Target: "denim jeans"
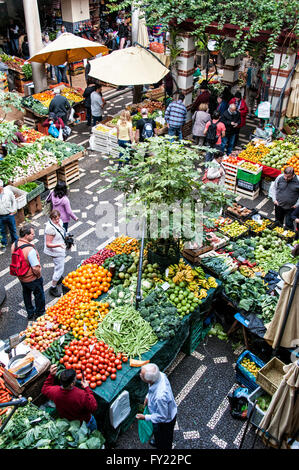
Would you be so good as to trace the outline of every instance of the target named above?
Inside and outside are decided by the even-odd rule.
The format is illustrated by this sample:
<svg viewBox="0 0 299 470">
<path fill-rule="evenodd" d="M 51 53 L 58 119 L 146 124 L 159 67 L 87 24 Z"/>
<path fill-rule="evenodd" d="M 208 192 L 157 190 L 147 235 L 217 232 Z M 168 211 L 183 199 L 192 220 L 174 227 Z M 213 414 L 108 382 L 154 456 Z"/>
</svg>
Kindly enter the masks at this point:
<svg viewBox="0 0 299 470">
<path fill-rule="evenodd" d="M 57 81 L 57 83 L 61 83 L 62 79 L 61 69 L 57 66 L 55 66 L 55 73 Z"/>
<path fill-rule="evenodd" d="M 227 146 L 227 155 L 230 155 L 233 149 L 235 141 L 235 134 L 232 135 L 228 137 L 226 136 L 222 137 L 221 150 L 224 153 Z"/>
<path fill-rule="evenodd" d="M 66 232 L 68 231 L 68 227 L 69 223 L 68 222 L 64 222 L 63 225 L 64 228 Z"/>
<path fill-rule="evenodd" d="M 177 136 L 179 140 L 182 140 L 183 136 L 182 135 L 182 127 L 173 127 L 169 126 L 168 131 L 168 135 L 171 136 Z"/>
<path fill-rule="evenodd" d="M 118 139 L 118 145 L 123 148 L 127 148 L 130 143 L 131 145 L 131 141 L 124 140 Z M 119 154 L 119 158 L 121 159 L 123 155 L 123 154 L 121 151 Z M 123 162 L 119 161 L 119 169 L 123 164 Z M 127 156 L 126 158 L 126 162 L 127 164 L 129 160 Z"/>
<path fill-rule="evenodd" d="M 92 116 L 92 126 L 94 127 L 97 123 L 102 121 L 102 116 Z"/>
<path fill-rule="evenodd" d="M 26 311 L 27 311 L 28 320 L 32 320 L 34 317 L 37 318 L 45 313 L 45 297 L 43 285 L 43 277 L 30 282 L 21 282 L 22 287 L 23 291 L 23 297 Z M 32 293 L 35 301 L 35 307 L 33 306 L 32 299 Z"/>
<path fill-rule="evenodd" d="M 6 227 L 8 227 L 10 233 L 11 239 L 11 243 L 15 242 L 18 238 L 16 228 L 16 224 L 14 215 L 8 215 L 0 215 L 0 232 L 1 238 L 0 243 L 4 244 L 2 245 L 7 245 L 7 242 Z"/>
</svg>

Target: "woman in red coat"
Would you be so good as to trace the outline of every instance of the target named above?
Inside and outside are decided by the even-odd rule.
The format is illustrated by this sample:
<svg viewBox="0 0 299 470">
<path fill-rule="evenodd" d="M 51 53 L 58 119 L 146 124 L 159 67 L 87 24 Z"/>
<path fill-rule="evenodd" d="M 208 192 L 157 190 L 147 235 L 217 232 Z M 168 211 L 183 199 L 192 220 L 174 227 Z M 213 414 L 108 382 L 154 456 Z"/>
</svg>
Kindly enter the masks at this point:
<svg viewBox="0 0 299 470">
<path fill-rule="evenodd" d="M 233 104 L 232 103 L 236 104 L 237 109 L 240 113 L 241 121 L 239 126 L 237 127 L 235 137 L 235 144 L 236 146 L 239 137 L 239 133 L 241 128 L 246 125 L 246 117 L 248 113 L 248 108 L 245 99 L 243 99 L 240 92 L 236 92 L 234 98 L 232 98 L 229 102 L 229 104 Z"/>
</svg>

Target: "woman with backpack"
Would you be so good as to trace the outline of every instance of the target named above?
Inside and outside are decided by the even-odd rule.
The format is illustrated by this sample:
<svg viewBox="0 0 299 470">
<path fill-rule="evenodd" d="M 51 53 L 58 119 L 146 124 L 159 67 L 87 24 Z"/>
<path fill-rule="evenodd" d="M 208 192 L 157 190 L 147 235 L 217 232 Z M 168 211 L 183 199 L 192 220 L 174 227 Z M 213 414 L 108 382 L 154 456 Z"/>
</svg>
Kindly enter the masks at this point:
<svg viewBox="0 0 299 470">
<path fill-rule="evenodd" d="M 52 258 L 54 265 L 54 270 L 52 278 L 52 285 L 49 290 L 49 293 L 55 297 L 61 297 L 58 289 L 58 285 L 62 283 L 64 270 L 65 258 L 66 251 L 65 236 L 65 232 L 62 221 L 60 217 L 60 212 L 56 210 L 52 210 L 49 217 L 49 220 L 46 224 L 44 234 L 44 253 L 48 255 Z"/>
<path fill-rule="evenodd" d="M 204 131 L 207 123 L 211 120 L 211 116 L 208 112 L 208 107 L 209 107 L 207 103 L 201 103 L 198 108 L 198 109 L 194 114 L 192 118 L 193 122 L 193 126 L 192 130 L 193 138 L 195 142 L 195 144 L 200 146 L 204 145 L 205 137 Z"/>
<path fill-rule="evenodd" d="M 73 212 L 71 208 L 70 201 L 67 195 L 67 184 L 63 181 L 58 181 L 53 191 L 47 197 L 46 201 L 51 203 L 52 210 L 59 211 L 61 219 L 63 224 L 63 227 L 67 232 L 68 228 L 69 222 L 71 218 L 77 222 L 78 218 Z"/>
<path fill-rule="evenodd" d="M 220 114 L 218 111 L 214 111 L 212 118 L 206 125 L 204 130 L 204 134 L 206 139 L 206 145 L 217 150 L 221 150 L 222 139 L 225 135 L 226 129 L 224 124 L 220 120 Z M 206 161 L 211 161 L 213 157 L 213 153 L 207 152 L 206 157 Z"/>
<path fill-rule="evenodd" d="M 120 117 L 117 123 L 116 127 L 117 131 L 117 135 L 118 145 L 123 148 L 127 148 L 130 144 L 133 144 L 134 140 L 132 125 L 132 122 L 130 112 L 126 110 L 122 110 L 120 114 Z M 119 154 L 119 158 L 121 158 L 123 154 L 121 151 Z M 119 162 L 119 166 L 121 166 L 121 162 Z"/>
</svg>

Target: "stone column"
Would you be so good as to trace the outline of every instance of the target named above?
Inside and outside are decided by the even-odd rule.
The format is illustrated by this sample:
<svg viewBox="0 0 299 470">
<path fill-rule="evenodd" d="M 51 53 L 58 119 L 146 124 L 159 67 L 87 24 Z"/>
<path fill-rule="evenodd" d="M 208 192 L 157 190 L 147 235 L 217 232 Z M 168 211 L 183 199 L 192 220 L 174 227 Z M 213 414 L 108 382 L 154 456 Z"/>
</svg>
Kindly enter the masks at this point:
<svg viewBox="0 0 299 470">
<path fill-rule="evenodd" d="M 239 71 L 240 61 L 240 56 L 237 56 L 237 57 L 226 59 L 224 65 L 222 66 L 223 70 L 223 78 L 221 82 L 225 85 L 231 87 L 231 90 L 233 94 L 237 90 L 238 86 Z"/>
<path fill-rule="evenodd" d="M 174 74 L 176 80 L 180 91 L 185 95 L 185 99 L 184 103 L 188 110 L 186 122 L 183 127 L 183 137 L 186 138 L 192 134 L 192 117 L 190 109 L 191 109 L 193 99 L 192 98 L 192 93 L 194 88 L 193 84 L 194 62 L 196 51 L 193 37 L 190 33 L 186 32 L 187 33 L 179 33 L 177 41 L 179 46 L 183 49 L 179 55 L 176 70 Z"/>
<path fill-rule="evenodd" d="M 24 14 L 25 18 L 27 35 L 28 39 L 30 56 L 32 56 L 38 52 L 43 48 L 41 33 L 39 13 L 38 9 L 37 0 L 23 0 Z M 35 62 L 31 62 L 35 94 L 47 89 L 47 78 L 45 69 L 45 65 Z"/>
<path fill-rule="evenodd" d="M 275 113 L 275 117 L 279 115 L 280 105 L 278 103 L 281 92 L 287 81 L 287 79 L 295 63 L 296 55 L 296 51 L 289 49 L 286 51 L 284 51 L 280 48 L 275 51 L 273 65 L 270 70 L 270 80 L 269 97 L 268 99 L 271 103 L 271 114 Z M 282 101 L 281 115 L 279 123 L 277 123 L 279 128 L 283 128 L 283 123 L 285 116 L 288 103 L 289 97 L 291 93 L 291 88 L 292 80 L 289 80 L 286 87 Z M 276 112 L 275 111 L 277 103 L 278 105 Z"/>
<path fill-rule="evenodd" d="M 61 8 L 63 24 L 64 24 L 67 32 L 74 33 L 79 30 L 79 26 L 83 26 L 89 22 L 90 18 L 89 4 L 89 0 L 61 0 Z"/>
</svg>

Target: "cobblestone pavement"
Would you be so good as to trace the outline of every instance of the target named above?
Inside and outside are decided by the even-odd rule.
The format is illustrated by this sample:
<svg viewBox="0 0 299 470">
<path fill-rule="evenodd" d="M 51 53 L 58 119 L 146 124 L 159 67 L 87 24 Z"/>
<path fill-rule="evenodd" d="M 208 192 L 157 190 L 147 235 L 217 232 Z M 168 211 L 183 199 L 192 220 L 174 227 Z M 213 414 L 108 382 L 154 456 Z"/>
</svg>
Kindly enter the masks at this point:
<svg viewBox="0 0 299 470">
<path fill-rule="evenodd" d="M 230 414 L 227 394 L 238 386 L 235 382 L 234 366 L 240 350 L 234 351 L 231 344 L 208 336 L 189 357 L 180 352 L 167 372 L 178 404 L 178 418 L 174 435 L 174 449 L 238 449 L 245 426 L 244 422 L 233 419 Z M 79 160 L 80 180 L 71 184 L 70 193 L 71 207 L 79 218 L 77 222 L 71 221 L 69 231 L 75 235 L 76 244 L 67 254 L 65 268 L 66 273 L 76 268 L 80 262 L 104 246 L 107 240 L 119 235 L 119 227 L 112 211 L 105 215 L 102 210 L 108 200 L 118 212 L 122 195 L 104 187 L 108 182 L 102 175 L 103 170 L 109 165 L 109 160 L 103 158 L 101 154 L 88 150 L 87 155 Z M 10 249 L 0 251 L 0 282 L 5 288 L 7 297 L 0 311 L 0 339 L 4 340 L 9 336 L 25 329 L 27 325 L 27 317 L 24 305 L 19 281 L 9 275 Z M 29 221 L 35 226 L 35 242 L 41 258 L 47 307 L 56 302 L 49 294 L 53 265 L 43 251 L 44 225 L 47 217 L 40 212 Z M 145 449 L 150 447 L 139 442 L 137 425 L 135 421 L 128 430 L 118 438 L 116 449 Z M 132 101 L 132 90 L 127 90 L 109 101 L 109 97 L 118 93 L 114 90 L 105 93 L 108 100 L 105 114 L 113 115 L 120 111 L 124 106 Z M 81 144 L 88 148 L 90 130 L 84 122 L 74 128 L 69 141 Z M 253 201 L 239 199 L 250 207 L 255 206 L 263 211 L 264 215 L 272 215 L 273 204 L 261 195 L 257 200 Z M 255 122 L 248 119 L 248 125 L 241 135 L 240 142 L 246 143 L 246 133 L 252 132 Z M 254 432 L 250 428 L 243 448 L 250 448 Z M 103 226 L 102 214 L 105 218 L 104 227 L 107 231 L 107 236 L 100 235 L 100 230 Z M 258 441 L 255 447 L 264 447 Z"/>
</svg>

